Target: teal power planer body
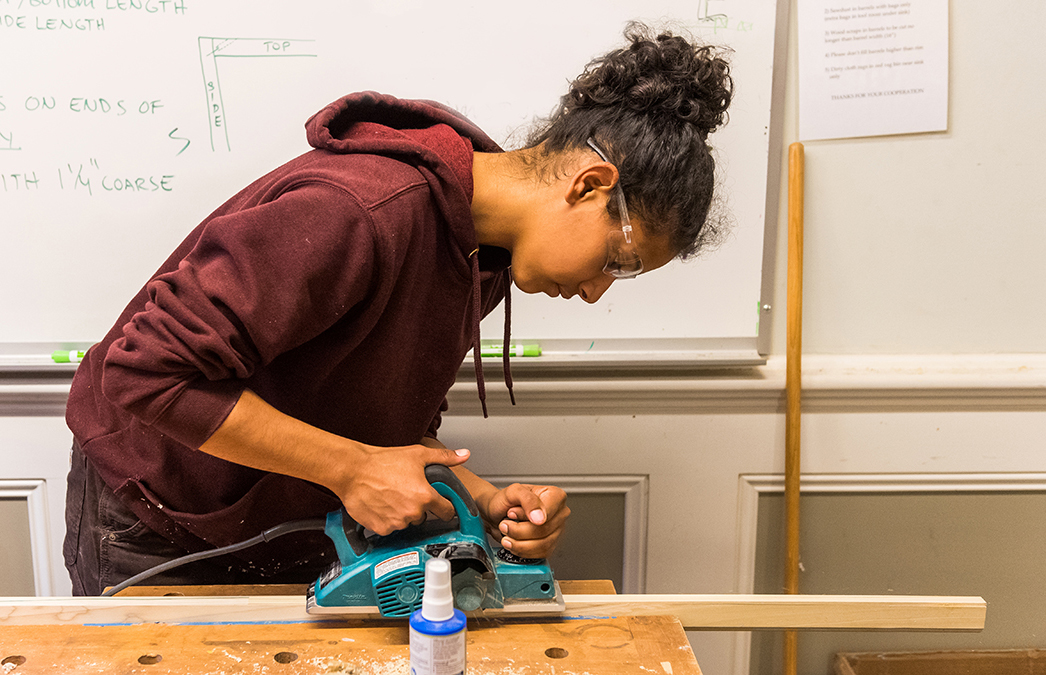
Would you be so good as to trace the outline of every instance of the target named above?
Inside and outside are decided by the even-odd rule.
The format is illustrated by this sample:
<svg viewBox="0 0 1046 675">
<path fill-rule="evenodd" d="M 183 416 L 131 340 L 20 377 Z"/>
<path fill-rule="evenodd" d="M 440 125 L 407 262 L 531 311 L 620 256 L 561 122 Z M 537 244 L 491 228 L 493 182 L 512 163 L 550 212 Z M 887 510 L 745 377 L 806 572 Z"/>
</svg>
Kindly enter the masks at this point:
<svg viewBox="0 0 1046 675">
<path fill-rule="evenodd" d="M 433 488 L 455 506 L 456 518 L 449 521 L 431 520 L 385 536 L 364 536 L 363 529 L 343 510 L 328 513 L 325 531 L 334 543 L 339 559 L 308 588 L 307 611 L 314 614 L 379 614 L 385 617 L 407 617 L 420 607 L 424 590 L 425 564 L 429 558 L 447 558 L 451 564 L 455 606 L 465 612 L 498 613 L 561 613 L 565 608 L 563 597 L 546 560 L 519 558 L 503 548 L 490 546 L 476 503 L 453 472 L 444 465 L 428 465 L 426 476 Z"/>
</svg>

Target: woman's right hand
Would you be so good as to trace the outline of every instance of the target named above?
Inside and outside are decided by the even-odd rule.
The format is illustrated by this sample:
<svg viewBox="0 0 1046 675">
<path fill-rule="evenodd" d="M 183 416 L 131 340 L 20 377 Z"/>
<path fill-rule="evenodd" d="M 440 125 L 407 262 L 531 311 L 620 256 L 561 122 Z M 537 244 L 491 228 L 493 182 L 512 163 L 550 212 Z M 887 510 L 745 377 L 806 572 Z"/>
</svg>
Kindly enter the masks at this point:
<svg viewBox="0 0 1046 675">
<path fill-rule="evenodd" d="M 469 457 L 469 451 L 464 449 L 455 450 L 417 445 L 393 447 L 382 447 L 357 444 L 361 446 L 361 453 L 345 463 L 343 478 L 334 486 L 330 485 L 355 521 L 379 535 L 384 535 L 424 521 L 428 512 L 444 520 L 454 518 L 455 508 L 431 486 L 425 475 L 425 467 L 430 464 L 441 464 L 451 467 L 463 464 Z"/>
</svg>

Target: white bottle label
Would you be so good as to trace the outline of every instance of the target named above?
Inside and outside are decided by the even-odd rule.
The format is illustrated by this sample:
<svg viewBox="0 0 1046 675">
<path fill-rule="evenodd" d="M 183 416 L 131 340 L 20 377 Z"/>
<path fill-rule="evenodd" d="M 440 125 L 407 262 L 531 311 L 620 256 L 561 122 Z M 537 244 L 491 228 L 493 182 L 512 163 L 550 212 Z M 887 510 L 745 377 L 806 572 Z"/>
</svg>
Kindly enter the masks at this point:
<svg viewBox="0 0 1046 675">
<path fill-rule="evenodd" d="M 444 636 L 437 636 L 420 633 L 411 628 L 410 633 L 410 653 L 411 675 L 464 675 L 466 659 L 466 630 Z"/>
</svg>

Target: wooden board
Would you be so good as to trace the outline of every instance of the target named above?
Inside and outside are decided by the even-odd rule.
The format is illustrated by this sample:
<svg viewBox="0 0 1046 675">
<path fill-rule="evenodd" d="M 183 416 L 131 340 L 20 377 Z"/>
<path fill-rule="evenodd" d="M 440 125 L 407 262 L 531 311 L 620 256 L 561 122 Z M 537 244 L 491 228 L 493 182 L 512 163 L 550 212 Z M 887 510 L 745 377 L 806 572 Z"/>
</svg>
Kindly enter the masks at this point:
<svg viewBox="0 0 1046 675">
<path fill-rule="evenodd" d="M 980 630 L 984 627 L 986 603 L 979 597 L 908 596 L 730 595 L 587 595 L 565 594 L 566 610 L 564 617 L 615 617 L 664 614 L 676 617 L 685 629 L 747 630 L 752 629 Z M 322 623 L 326 617 L 306 614 L 303 595 L 286 596 L 246 596 L 224 597 L 196 596 L 91 598 L 0 598 L 0 625 L 47 625 L 80 624 L 111 625 L 155 622 L 186 624 L 266 621 L 287 624 Z"/>
<path fill-rule="evenodd" d="M 753 595 L 733 594 L 711 595 L 646 595 L 564 595 L 570 615 L 627 614 L 670 614 L 676 616 L 687 630 L 713 629 L 718 630 L 797 629 L 839 630 L 983 630 L 987 606 L 981 597 L 955 596 L 852 595 Z"/>
<path fill-rule="evenodd" d="M 209 674 L 268 673 L 278 674 L 349 673 L 356 675 L 406 675 L 409 671 L 408 629 L 405 623 L 328 622 L 290 625 L 259 624 L 180 626 L 157 624 L 103 627 L 70 625 L 52 626 L 42 631 L 39 626 L 0 626 L 0 671 L 6 675 L 69 673 L 122 673 Z M 514 623 L 486 620 L 470 621 L 468 629 L 468 671 L 470 675 L 504 675 L 523 672 L 533 675 L 565 673 L 700 675 L 699 667 L 678 621 L 669 616 Z"/>
</svg>

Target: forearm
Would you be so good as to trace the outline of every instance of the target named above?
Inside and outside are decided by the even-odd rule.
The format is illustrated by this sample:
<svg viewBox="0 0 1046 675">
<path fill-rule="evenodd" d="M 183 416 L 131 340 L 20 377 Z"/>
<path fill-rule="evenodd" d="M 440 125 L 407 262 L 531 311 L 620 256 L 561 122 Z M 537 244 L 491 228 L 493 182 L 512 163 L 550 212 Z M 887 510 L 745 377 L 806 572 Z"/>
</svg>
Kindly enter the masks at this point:
<svg viewBox="0 0 1046 675">
<path fill-rule="evenodd" d="M 343 467 L 350 466 L 363 452 L 361 444 L 322 430 L 280 412 L 251 391 L 245 390 L 221 427 L 199 448 L 205 453 L 252 468 L 291 476 L 319 484 L 339 493 L 345 479 Z"/>
<path fill-rule="evenodd" d="M 445 519 L 453 516 L 453 505 L 438 494 L 425 479 L 424 466 L 439 463 L 452 467 L 467 460 L 468 450 L 433 449 L 422 445 L 386 447 L 368 445 L 327 432 L 281 413 L 248 389 L 243 393 L 230 414 L 217 430 L 199 449 L 203 452 L 250 467 L 300 478 L 327 487 L 340 499 L 348 512 L 358 523 L 382 536 L 424 520 L 427 511 Z"/>
</svg>

